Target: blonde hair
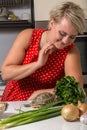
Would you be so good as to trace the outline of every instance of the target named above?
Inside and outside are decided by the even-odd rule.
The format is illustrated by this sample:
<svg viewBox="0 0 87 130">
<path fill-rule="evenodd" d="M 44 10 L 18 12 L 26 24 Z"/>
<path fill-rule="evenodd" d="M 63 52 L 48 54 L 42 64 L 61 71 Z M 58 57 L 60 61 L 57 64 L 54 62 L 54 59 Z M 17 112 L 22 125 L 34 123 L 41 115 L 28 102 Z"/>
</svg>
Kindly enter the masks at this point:
<svg viewBox="0 0 87 130">
<path fill-rule="evenodd" d="M 83 9 L 78 5 L 72 2 L 67 2 L 63 3 L 60 7 L 58 6 L 51 11 L 50 14 L 50 19 L 53 19 L 57 24 L 63 17 L 67 17 L 71 22 L 74 27 L 77 31 L 78 33 L 82 34 L 84 30 L 84 21 L 85 17 Z"/>
</svg>

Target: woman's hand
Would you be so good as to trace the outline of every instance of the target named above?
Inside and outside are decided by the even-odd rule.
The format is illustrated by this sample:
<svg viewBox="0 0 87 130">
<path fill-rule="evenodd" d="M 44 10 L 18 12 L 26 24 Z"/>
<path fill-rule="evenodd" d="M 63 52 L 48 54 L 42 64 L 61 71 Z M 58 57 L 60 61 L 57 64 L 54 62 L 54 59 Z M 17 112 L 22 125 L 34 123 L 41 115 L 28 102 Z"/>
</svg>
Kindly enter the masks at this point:
<svg viewBox="0 0 87 130">
<path fill-rule="evenodd" d="M 41 65 L 41 67 L 45 65 L 48 59 L 49 54 L 53 53 L 52 52 L 53 47 L 54 48 L 53 42 L 50 42 L 48 43 L 44 46 L 43 47 L 39 52 L 38 63 L 40 67 Z"/>
<path fill-rule="evenodd" d="M 52 89 L 43 89 L 35 91 L 33 93 L 29 98 L 28 100 L 32 100 L 39 94 L 44 92 L 48 92 L 53 93 L 53 89 L 54 91 L 53 87 Z"/>
</svg>

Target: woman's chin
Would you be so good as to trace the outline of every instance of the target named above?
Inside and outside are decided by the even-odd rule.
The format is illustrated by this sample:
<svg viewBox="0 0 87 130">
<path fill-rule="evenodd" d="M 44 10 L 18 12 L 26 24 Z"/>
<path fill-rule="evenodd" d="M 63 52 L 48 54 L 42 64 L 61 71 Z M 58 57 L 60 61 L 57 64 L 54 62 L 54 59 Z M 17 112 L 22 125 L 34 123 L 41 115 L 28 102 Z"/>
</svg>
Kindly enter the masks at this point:
<svg viewBox="0 0 87 130">
<path fill-rule="evenodd" d="M 64 46 L 55 46 L 56 49 L 60 49 L 59 50 L 64 48 Z"/>
<path fill-rule="evenodd" d="M 62 49 L 66 46 L 63 46 L 60 44 L 54 44 L 54 47 L 57 49 Z"/>
</svg>

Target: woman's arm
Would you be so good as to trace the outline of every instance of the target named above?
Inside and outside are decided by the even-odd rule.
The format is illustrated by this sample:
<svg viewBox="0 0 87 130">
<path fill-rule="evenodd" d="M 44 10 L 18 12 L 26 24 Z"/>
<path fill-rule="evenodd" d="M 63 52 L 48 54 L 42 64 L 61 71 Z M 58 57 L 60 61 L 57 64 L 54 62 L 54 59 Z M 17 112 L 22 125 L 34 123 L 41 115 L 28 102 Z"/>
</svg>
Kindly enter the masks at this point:
<svg viewBox="0 0 87 130">
<path fill-rule="evenodd" d="M 31 29 L 27 29 L 25 30 L 20 33 L 19 34 L 14 42 L 12 47 L 9 52 L 5 60 L 2 65 L 1 72 L 2 70 L 2 79 L 5 80 L 16 80 L 21 79 L 31 74 L 37 70 L 39 66 L 38 66 L 36 62 L 30 63 L 31 64 L 21 65 L 21 63 L 22 63 L 25 56 L 26 51 L 29 46 L 30 43 L 29 42 L 32 35 L 32 31 L 34 30 Z"/>
<path fill-rule="evenodd" d="M 51 42 L 45 43 L 39 51 L 39 53 L 38 60 L 35 62 L 30 63 L 25 65 L 21 65 L 23 61 L 27 50 L 29 46 L 29 42 L 32 35 L 32 31 L 34 30 L 31 29 L 27 29 L 23 31 L 18 35 L 18 36 L 14 42 L 12 47 L 9 52 L 2 66 L 2 79 L 7 81 L 8 80 L 19 80 L 28 76 L 35 72 L 35 71 L 45 65 L 48 59 L 48 57 L 51 52 L 53 46 L 52 45 L 53 42 Z"/>
<path fill-rule="evenodd" d="M 78 81 L 83 88 L 83 83 L 82 70 L 81 66 L 80 55 L 79 51 L 77 47 L 73 47 L 75 48 L 72 48 L 66 58 L 65 63 L 65 75 L 69 75 L 74 76 L 74 77 L 77 81 L 77 83 Z"/>
</svg>

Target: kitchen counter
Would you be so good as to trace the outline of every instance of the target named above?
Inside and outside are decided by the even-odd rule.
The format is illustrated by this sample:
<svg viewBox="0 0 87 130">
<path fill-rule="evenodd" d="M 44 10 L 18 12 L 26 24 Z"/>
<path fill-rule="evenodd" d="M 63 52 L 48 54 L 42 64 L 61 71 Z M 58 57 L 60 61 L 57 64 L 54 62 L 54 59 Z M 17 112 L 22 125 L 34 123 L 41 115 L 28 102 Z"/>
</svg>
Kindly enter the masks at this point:
<svg viewBox="0 0 87 130">
<path fill-rule="evenodd" d="M 51 118 L 46 120 L 40 121 L 33 123 L 20 126 L 11 128 L 7 130 L 21 130 L 19 129 L 23 130 L 25 129 L 26 130 L 87 130 L 87 125 L 82 124 L 79 120 L 74 122 L 68 122 L 64 120 L 62 116 L 58 116 L 58 117 Z M 1 120 L 3 118 L 5 118 L 15 113 L 18 113 L 17 109 L 21 109 L 20 108 L 25 111 L 33 109 L 30 107 L 24 107 L 24 104 L 29 103 L 26 101 L 22 101 L 18 102 L 8 102 L 8 106 L 6 112 L 5 110 L 4 114 L 0 115 Z"/>
<path fill-rule="evenodd" d="M 6 86 L 7 85 L 0 85 L 0 97 L 1 97 Z"/>
</svg>

